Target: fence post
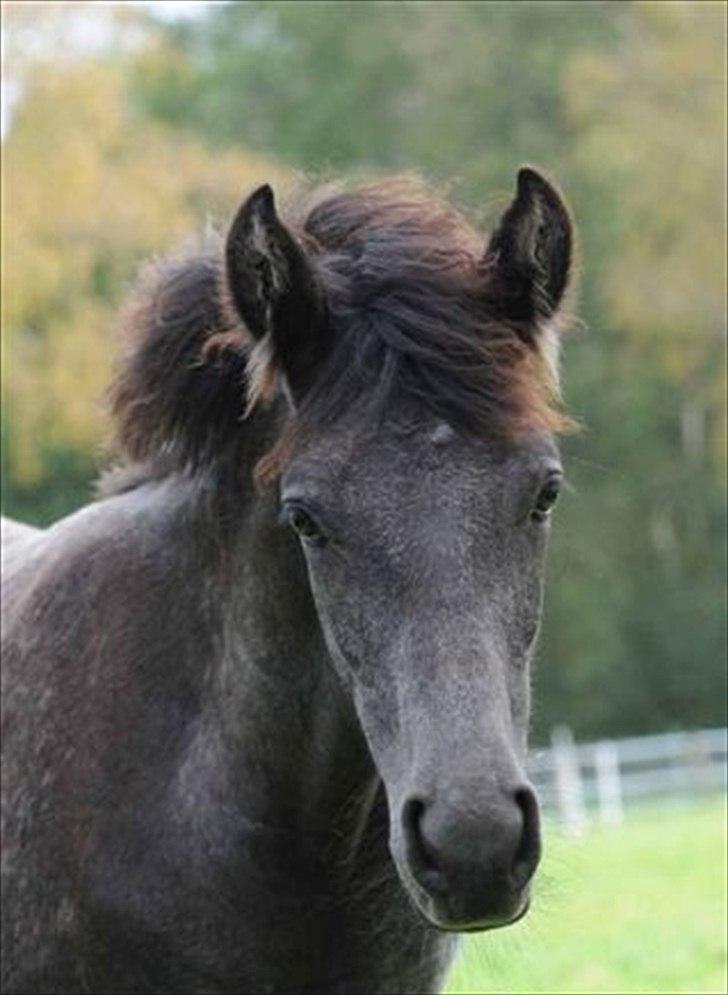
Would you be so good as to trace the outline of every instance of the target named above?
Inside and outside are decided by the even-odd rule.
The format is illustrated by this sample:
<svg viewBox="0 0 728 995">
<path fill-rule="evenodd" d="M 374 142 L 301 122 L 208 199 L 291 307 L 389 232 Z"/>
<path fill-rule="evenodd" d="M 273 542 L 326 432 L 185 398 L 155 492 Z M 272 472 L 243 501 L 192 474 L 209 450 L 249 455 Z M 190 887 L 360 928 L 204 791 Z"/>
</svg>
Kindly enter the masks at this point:
<svg viewBox="0 0 728 995">
<path fill-rule="evenodd" d="M 596 744 L 594 750 L 594 756 L 598 802 L 600 821 L 608 825 L 617 825 L 623 821 L 623 805 L 620 772 L 618 745 L 612 741 L 603 741 Z"/>
<path fill-rule="evenodd" d="M 578 754 L 575 748 L 572 731 L 567 726 L 560 726 L 553 729 L 551 738 L 553 751 L 558 802 L 561 822 L 566 832 L 575 836 L 581 835 L 586 827 L 587 820 Z"/>
<path fill-rule="evenodd" d="M 712 775 L 709 751 L 701 731 L 686 733 L 685 748 L 688 774 L 694 793 L 706 793 L 710 791 L 712 786 Z"/>
</svg>

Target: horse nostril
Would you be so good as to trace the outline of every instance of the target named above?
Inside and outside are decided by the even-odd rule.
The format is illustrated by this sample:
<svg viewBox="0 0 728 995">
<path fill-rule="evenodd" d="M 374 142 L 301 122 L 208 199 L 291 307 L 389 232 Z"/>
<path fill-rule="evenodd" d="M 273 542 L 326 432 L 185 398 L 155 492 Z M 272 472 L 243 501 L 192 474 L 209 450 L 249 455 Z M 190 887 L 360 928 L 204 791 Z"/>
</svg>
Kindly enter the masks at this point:
<svg viewBox="0 0 728 995">
<path fill-rule="evenodd" d="M 540 860 L 541 850 L 538 803 L 534 791 L 529 787 L 518 788 L 515 794 L 515 801 L 520 810 L 522 819 L 521 837 L 514 858 L 511 870 L 511 878 L 518 889 L 523 888 L 532 877 Z"/>
<path fill-rule="evenodd" d="M 444 891 L 444 882 L 442 872 L 433 849 L 427 844 L 422 829 L 423 818 L 426 810 L 426 804 L 421 798 L 411 798 L 405 802 L 402 811 L 402 822 L 408 857 L 418 880 L 426 887 L 434 891 Z"/>
</svg>

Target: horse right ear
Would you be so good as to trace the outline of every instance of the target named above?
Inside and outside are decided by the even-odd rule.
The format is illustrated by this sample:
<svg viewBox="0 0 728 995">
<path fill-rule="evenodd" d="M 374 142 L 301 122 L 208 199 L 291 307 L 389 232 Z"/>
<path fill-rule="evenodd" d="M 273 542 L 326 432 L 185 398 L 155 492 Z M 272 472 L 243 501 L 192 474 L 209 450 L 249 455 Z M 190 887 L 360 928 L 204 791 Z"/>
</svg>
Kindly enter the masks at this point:
<svg viewBox="0 0 728 995">
<path fill-rule="evenodd" d="M 251 356 L 252 403 L 260 395 L 269 392 L 276 373 L 282 373 L 294 404 L 306 394 L 328 353 L 330 342 L 323 289 L 307 256 L 278 217 L 271 188 L 264 184 L 243 203 L 234 219 L 227 237 L 225 249 L 226 276 L 228 289 L 237 313 L 258 343 Z"/>
</svg>

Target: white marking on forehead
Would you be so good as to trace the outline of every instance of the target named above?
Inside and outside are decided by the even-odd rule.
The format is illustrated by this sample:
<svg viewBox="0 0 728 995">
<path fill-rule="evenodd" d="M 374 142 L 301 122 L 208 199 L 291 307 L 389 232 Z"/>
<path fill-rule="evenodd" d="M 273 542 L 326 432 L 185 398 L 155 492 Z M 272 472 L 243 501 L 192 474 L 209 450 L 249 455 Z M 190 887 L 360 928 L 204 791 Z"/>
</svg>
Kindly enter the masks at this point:
<svg viewBox="0 0 728 995">
<path fill-rule="evenodd" d="M 449 423 L 443 421 L 437 424 L 430 436 L 430 439 L 432 443 L 438 446 L 446 444 L 455 437 L 455 432 Z"/>
</svg>

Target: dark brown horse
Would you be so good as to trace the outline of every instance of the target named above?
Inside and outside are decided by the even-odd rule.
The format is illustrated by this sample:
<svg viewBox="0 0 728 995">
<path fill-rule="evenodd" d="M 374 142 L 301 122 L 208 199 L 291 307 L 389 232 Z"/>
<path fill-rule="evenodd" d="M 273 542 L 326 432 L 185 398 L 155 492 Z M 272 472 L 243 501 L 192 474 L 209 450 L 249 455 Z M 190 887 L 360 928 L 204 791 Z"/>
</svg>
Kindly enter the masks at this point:
<svg viewBox="0 0 728 995">
<path fill-rule="evenodd" d="M 522 169 L 515 198 L 487 243 L 452 209 L 409 180 L 320 193 L 281 222 L 268 186 L 245 201 L 223 242 L 150 270 L 127 313 L 128 349 L 112 394 L 124 466 L 107 478 L 100 499 L 44 532 L 18 526 L 9 534 L 4 589 L 4 731 L 3 981 L 5 993 L 425 992 L 439 989 L 460 932 L 503 926 L 524 915 L 540 853 L 538 804 L 525 776 L 529 661 L 538 628 L 548 522 L 562 476 L 553 435 L 565 422 L 554 410 L 556 345 L 571 257 L 571 223 L 558 193 L 538 173 Z"/>
</svg>

